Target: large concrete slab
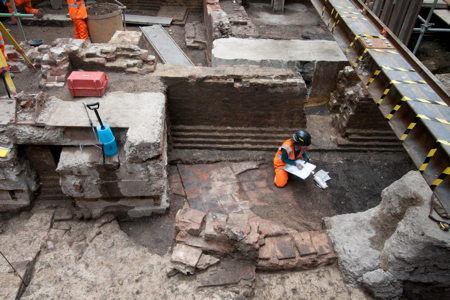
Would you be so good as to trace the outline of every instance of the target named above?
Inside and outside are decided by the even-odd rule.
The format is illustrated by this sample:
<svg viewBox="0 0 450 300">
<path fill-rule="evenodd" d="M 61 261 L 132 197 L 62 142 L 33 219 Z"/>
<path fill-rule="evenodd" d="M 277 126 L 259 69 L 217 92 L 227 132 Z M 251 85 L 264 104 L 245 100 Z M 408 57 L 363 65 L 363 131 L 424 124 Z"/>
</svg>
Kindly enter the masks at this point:
<svg viewBox="0 0 450 300">
<path fill-rule="evenodd" d="M 70 101 L 65 101 L 52 96 L 47 102 L 44 109 L 37 119 L 37 122 L 48 126 L 63 127 L 89 127 L 89 122 L 84 108 L 82 103 L 89 103 L 100 102 L 99 113 L 103 122 L 108 123 L 111 127 L 122 128 L 127 128 L 138 125 L 140 126 L 145 123 L 151 123 L 155 120 L 159 120 L 164 116 L 165 110 L 165 95 L 161 93 L 137 93 L 111 92 L 100 98 L 96 97 L 76 98 Z M 98 124 L 94 113 L 90 110 L 90 116 L 96 126 Z"/>
<path fill-rule="evenodd" d="M 212 66 L 227 65 L 257 65 L 262 67 L 289 68 L 301 73 L 306 82 L 310 82 L 308 98 L 307 104 L 323 104 L 329 101 L 330 93 L 335 89 L 337 74 L 344 66 L 348 64 L 348 60 L 335 41 L 321 40 L 285 40 L 228 38 L 226 39 L 217 39 L 213 42 L 212 61 Z"/>
<path fill-rule="evenodd" d="M 347 61 L 346 57 L 336 42 L 323 40 L 282 40 L 226 38 L 228 39 L 218 39 L 213 42 L 212 59 L 213 66 L 224 65 L 249 64 L 271 67 L 288 67 L 300 61 L 325 61 L 336 62 Z"/>
</svg>

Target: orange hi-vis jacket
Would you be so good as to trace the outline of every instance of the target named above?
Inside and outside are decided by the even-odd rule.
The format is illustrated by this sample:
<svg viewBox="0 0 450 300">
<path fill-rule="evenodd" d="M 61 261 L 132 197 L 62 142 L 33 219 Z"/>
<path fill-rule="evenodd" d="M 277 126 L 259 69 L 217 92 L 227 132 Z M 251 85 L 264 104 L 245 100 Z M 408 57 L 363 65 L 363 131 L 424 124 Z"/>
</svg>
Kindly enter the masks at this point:
<svg viewBox="0 0 450 300">
<path fill-rule="evenodd" d="M 87 12 L 84 0 L 67 0 L 69 15 L 71 19 L 86 19 L 87 17 Z"/>
<path fill-rule="evenodd" d="M 286 150 L 288 157 L 290 160 L 294 160 L 298 159 L 302 157 L 303 151 L 299 151 L 301 152 L 296 156 L 295 155 L 295 144 L 292 138 L 289 139 L 283 142 L 283 144 L 279 147 L 273 160 L 275 169 L 276 168 L 282 168 L 287 164 L 282 161 L 282 149 Z"/>
</svg>

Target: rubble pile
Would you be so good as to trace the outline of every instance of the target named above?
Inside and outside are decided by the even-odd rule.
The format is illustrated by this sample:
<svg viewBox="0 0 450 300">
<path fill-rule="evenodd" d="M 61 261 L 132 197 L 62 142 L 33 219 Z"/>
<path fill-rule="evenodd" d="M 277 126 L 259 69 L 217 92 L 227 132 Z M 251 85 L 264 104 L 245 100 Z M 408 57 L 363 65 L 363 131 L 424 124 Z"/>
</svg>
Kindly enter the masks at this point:
<svg viewBox="0 0 450 300">
<path fill-rule="evenodd" d="M 14 73 L 18 73 L 22 72 L 28 68 L 20 54 L 16 51 L 13 45 L 5 45 L 5 53 L 8 64 L 9 68 L 10 66 L 10 71 Z"/>
<path fill-rule="evenodd" d="M 42 79 L 40 83 L 40 87 L 63 87 L 67 76 L 72 69 L 81 69 L 89 71 L 116 71 L 145 74 L 153 72 L 156 66 L 156 58 L 149 54 L 148 50 L 142 49 L 136 44 L 140 43 L 139 39 L 136 40 L 135 34 L 124 34 L 120 32 L 112 37 L 111 43 L 90 43 L 83 40 L 67 38 L 56 39 L 52 45 L 42 45 L 36 48 L 29 49 L 26 53 L 29 58 L 42 70 Z"/>
<path fill-rule="evenodd" d="M 328 106 L 330 112 L 335 113 L 332 122 L 333 126 L 344 136 L 347 136 L 349 130 L 356 129 L 365 129 L 370 130 L 374 128 L 378 130 L 390 130 L 388 124 L 383 118 L 368 91 L 360 80 L 355 71 L 352 67 L 347 66 L 338 73 L 338 80 L 336 90 L 332 92 Z"/>
<path fill-rule="evenodd" d="M 350 214 L 339 215 L 323 219 L 339 257 L 339 267 L 350 283 L 360 283 L 372 294 L 377 298 L 390 299 L 396 299 L 402 295 L 409 299 L 416 299 L 421 298 L 423 294 L 430 294 L 437 298 L 441 298 L 446 296 L 450 287 L 450 242 L 448 236 L 448 232 L 442 231 L 436 223 L 428 218 L 432 196 L 431 189 L 418 171 L 411 171 L 382 191 L 381 204 L 367 211 Z"/>
<path fill-rule="evenodd" d="M 325 233 L 316 231 L 299 232 L 274 222 L 260 218 L 249 211 L 242 213 L 231 213 L 227 215 L 215 213 L 207 213 L 189 208 L 179 210 L 176 217 L 175 237 L 176 243 L 172 255 L 172 260 L 174 268 L 186 274 L 192 274 L 209 266 L 218 263 L 223 256 L 229 255 L 254 261 L 258 270 L 290 270 L 294 269 L 305 270 L 333 263 L 336 257 L 330 241 Z"/>
</svg>

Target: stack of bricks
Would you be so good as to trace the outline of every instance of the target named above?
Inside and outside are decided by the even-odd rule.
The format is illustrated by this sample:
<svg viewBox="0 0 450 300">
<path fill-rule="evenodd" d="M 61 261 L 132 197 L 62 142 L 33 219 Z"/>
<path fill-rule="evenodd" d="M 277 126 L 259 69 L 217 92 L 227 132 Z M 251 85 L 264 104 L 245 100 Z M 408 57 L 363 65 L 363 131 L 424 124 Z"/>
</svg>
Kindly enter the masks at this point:
<svg viewBox="0 0 450 300">
<path fill-rule="evenodd" d="M 149 50 L 141 49 L 135 42 L 137 38 L 130 38 L 127 34 L 123 34 L 109 43 L 91 43 L 77 39 L 64 38 L 56 39 L 52 45 L 42 45 L 36 48 L 32 48 L 26 52 L 27 55 L 37 67 L 41 67 L 42 73 L 42 79 L 40 83 L 40 87 L 63 87 L 67 77 L 72 69 L 82 69 L 88 71 L 118 71 L 134 73 L 146 74 L 154 71 L 156 66 L 156 58 L 149 54 Z"/>
<path fill-rule="evenodd" d="M 216 259 L 226 255 L 230 255 L 255 261 L 256 267 L 261 270 L 290 270 L 294 269 L 303 270 L 310 269 L 333 263 L 336 259 L 331 242 L 326 233 L 315 231 L 299 232 L 274 222 L 260 218 L 249 211 L 241 213 L 220 214 L 214 213 L 207 213 L 189 208 L 185 208 L 177 212 L 175 226 L 177 243 L 172 254 L 172 261 L 180 271 L 191 274 L 195 272 L 203 255 L 213 255 Z"/>
</svg>

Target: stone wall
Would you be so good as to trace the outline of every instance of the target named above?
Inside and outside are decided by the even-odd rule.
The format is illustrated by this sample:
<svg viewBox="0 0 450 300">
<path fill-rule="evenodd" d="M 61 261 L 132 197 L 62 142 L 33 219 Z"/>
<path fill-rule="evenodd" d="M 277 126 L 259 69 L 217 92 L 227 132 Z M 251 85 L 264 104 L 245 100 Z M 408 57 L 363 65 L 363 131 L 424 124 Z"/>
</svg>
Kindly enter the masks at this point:
<svg viewBox="0 0 450 300">
<path fill-rule="evenodd" d="M 279 270 L 306 270 L 333 263 L 337 259 L 330 241 L 326 233 L 315 231 L 300 232 L 271 221 L 262 218 L 247 210 L 237 213 L 224 214 L 214 213 L 207 213 L 189 208 L 185 208 L 178 211 L 175 219 L 176 243 L 172 255 L 172 261 L 176 269 L 186 274 L 192 274 L 211 265 L 216 263 L 225 256 L 230 256 L 251 261 L 257 269 L 270 271 Z"/>
<path fill-rule="evenodd" d="M 33 199 L 33 192 L 37 190 L 38 186 L 37 180 L 35 172 L 31 168 L 29 162 L 25 160 L 24 156 L 20 153 L 19 148 L 15 146 L 10 151 L 6 158 L 0 158 L 0 212 L 9 211 L 14 211 L 28 206 Z"/>
<path fill-rule="evenodd" d="M 335 113 L 332 123 L 342 135 L 346 136 L 349 130 L 382 130 L 391 131 L 388 123 L 383 117 L 370 94 L 361 81 L 352 67 L 348 66 L 338 73 L 336 90 L 332 92 L 328 105 L 330 112 Z"/>
<path fill-rule="evenodd" d="M 155 75 L 160 76 L 167 86 L 169 112 L 171 124 L 178 125 L 203 125 L 241 127 L 277 127 L 282 128 L 293 127 L 297 128 L 305 127 L 306 123 L 303 106 L 306 96 L 306 89 L 303 79 L 290 70 L 264 68 L 244 66 L 209 68 L 201 67 L 159 66 Z"/>
<path fill-rule="evenodd" d="M 42 96 L 43 106 L 35 118 L 23 118 L 23 114 L 30 115 L 28 110 L 17 110 L 18 122 L 14 122 L 15 110 L 7 109 L 10 102 L 14 108 L 14 103 L 10 100 L 5 100 L 4 110 L 0 120 L 0 146 L 11 146 L 13 150 L 6 159 L 0 159 L 0 210 L 13 210 L 30 205 L 32 192 L 36 190 L 37 181 L 23 154 L 16 151 L 17 145 L 30 145 L 63 146 L 57 167 L 47 163 L 37 155 L 34 160 L 43 163 L 38 166 L 33 163 L 33 167 L 42 174 L 58 171 L 60 184 L 65 195 L 74 198 L 78 207 L 84 209 L 84 217 L 97 217 L 107 212 L 128 218 L 134 218 L 165 212 L 169 204 L 167 198 L 167 187 L 166 96 L 161 93 L 135 93 L 111 92 L 100 98 L 87 98 L 65 101 L 55 97 Z M 83 100 L 87 102 L 100 101 L 102 119 L 112 127 L 120 152 L 120 164 L 117 156 L 107 158 L 104 165 L 100 148 L 96 147 L 85 111 L 82 104 Z M 97 122 L 91 111 L 91 117 Z M 121 106 L 129 108 L 120 110 Z"/>
<path fill-rule="evenodd" d="M 404 295 L 408 299 L 434 299 L 445 298 L 450 290 L 450 243 L 448 233 L 441 230 L 436 222 L 429 219 L 432 191 L 419 172 L 411 171 L 382 191 L 381 203 L 376 207 L 364 212 L 340 215 L 324 219 L 325 223 L 338 255 L 338 260 L 341 270 L 350 282 L 362 284 L 365 288 L 377 298 L 388 299 L 397 299 Z"/>
<path fill-rule="evenodd" d="M 64 193 L 74 198 L 78 206 L 89 209 L 93 217 L 97 217 L 105 213 L 112 213 L 124 217 L 134 217 L 147 216 L 153 213 L 163 213 L 168 206 L 166 191 L 167 185 L 167 157 L 165 147 L 160 156 L 143 162 L 135 163 L 127 162 L 123 151 L 119 154 L 121 163 L 115 158 L 107 160 L 106 164 L 103 164 L 101 151 L 94 147 L 86 147 L 81 150 L 74 147 L 65 147 L 62 152 L 57 170 L 60 175 L 60 183 Z"/>
</svg>

